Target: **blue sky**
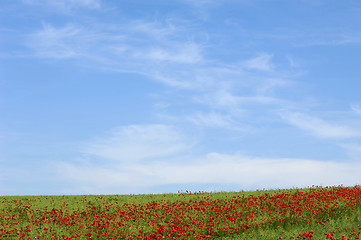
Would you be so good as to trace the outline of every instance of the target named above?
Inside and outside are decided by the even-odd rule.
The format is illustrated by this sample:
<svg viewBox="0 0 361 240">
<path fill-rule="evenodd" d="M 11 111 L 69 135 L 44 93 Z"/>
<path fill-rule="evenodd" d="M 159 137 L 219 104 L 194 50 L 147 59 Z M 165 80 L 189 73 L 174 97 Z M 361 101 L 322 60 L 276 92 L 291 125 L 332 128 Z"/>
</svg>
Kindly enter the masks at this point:
<svg viewBox="0 0 361 240">
<path fill-rule="evenodd" d="M 350 186 L 361 183 L 361 59 L 361 2 L 354 0 L 341 1 L 333 0 L 240 0 L 201 0 L 143 1 L 123 0 L 119 1 L 93 0 L 6 0 L 1 2 L 0 15 L 0 195 L 91 194 L 168 193 L 180 190 L 203 191 L 229 191 L 335 185 Z"/>
</svg>

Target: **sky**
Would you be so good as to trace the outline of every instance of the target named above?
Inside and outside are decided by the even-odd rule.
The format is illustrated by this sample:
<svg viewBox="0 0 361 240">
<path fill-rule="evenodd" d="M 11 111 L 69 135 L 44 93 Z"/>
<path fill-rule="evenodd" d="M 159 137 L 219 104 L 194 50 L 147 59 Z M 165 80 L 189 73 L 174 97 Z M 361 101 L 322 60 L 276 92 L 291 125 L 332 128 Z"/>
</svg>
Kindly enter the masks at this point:
<svg viewBox="0 0 361 240">
<path fill-rule="evenodd" d="M 127 194 L 176 193 L 180 191 L 230 191 L 295 188 L 316 186 L 361 185 L 361 2 L 357 0 L 196 0 L 137 0 L 2 0 L 0 10 L 0 195 Z"/>
</svg>

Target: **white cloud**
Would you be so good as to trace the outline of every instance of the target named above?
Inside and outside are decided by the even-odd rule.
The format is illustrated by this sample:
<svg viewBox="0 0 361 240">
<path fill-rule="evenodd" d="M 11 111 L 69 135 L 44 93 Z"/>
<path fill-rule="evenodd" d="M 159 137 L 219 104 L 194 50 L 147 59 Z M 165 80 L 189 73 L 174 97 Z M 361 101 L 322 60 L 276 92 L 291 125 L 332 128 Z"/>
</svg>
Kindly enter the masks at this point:
<svg viewBox="0 0 361 240">
<path fill-rule="evenodd" d="M 358 137 L 361 135 L 358 129 L 351 128 L 347 126 L 338 125 L 329 123 L 316 117 L 312 117 L 308 115 L 296 112 L 291 113 L 281 113 L 281 117 L 289 123 L 310 133 L 316 136 L 324 138 L 331 138 L 338 139 L 353 138 Z"/>
<path fill-rule="evenodd" d="M 69 25 L 62 28 L 55 28 L 48 24 L 44 24 L 43 29 L 36 32 L 28 37 L 29 42 L 27 44 L 34 50 L 36 55 L 43 58 L 51 58 L 60 59 L 71 58 L 79 56 L 80 52 L 81 44 L 85 44 L 83 46 L 87 44 L 87 42 L 82 42 L 80 38 L 86 41 L 84 34 L 81 29 L 72 25 Z"/>
<path fill-rule="evenodd" d="M 159 81 L 171 86 L 187 90 L 191 90 L 196 91 L 202 93 L 206 93 L 213 92 L 214 90 L 218 91 L 220 89 L 230 89 L 239 79 L 244 78 L 243 72 L 239 69 L 235 68 L 235 66 L 218 66 L 205 61 L 198 64 L 179 65 L 179 64 L 172 65 L 171 69 L 167 66 L 158 66 L 158 69 L 149 72 L 152 77 Z"/>
<path fill-rule="evenodd" d="M 360 105 L 356 104 L 352 104 L 351 107 L 352 111 L 356 113 L 361 115 L 361 109 Z"/>
<path fill-rule="evenodd" d="M 242 116 L 246 107 L 257 105 L 280 105 L 285 104 L 283 100 L 265 95 L 259 94 L 254 94 L 250 93 L 245 96 L 238 94 L 232 92 L 232 90 L 219 88 L 220 89 L 214 89 L 206 94 L 195 97 L 196 101 L 206 105 L 212 109 L 216 109 L 228 112 L 231 116 L 235 117 L 238 116 Z M 252 87 L 247 87 L 249 88 L 244 88 L 250 92 L 252 91 Z"/>
<path fill-rule="evenodd" d="M 249 73 L 244 69 L 256 70 L 270 74 L 274 71 L 271 63 L 272 55 L 264 54 L 247 61 L 242 65 L 236 64 L 226 65 L 205 59 L 203 54 L 206 50 L 203 45 L 194 41 L 185 40 L 187 35 L 193 36 L 185 26 L 178 26 L 169 19 L 163 22 L 155 22 L 137 21 L 124 23 L 118 26 L 112 26 L 99 24 L 91 30 L 72 23 L 62 27 L 56 27 L 49 24 L 44 24 L 43 28 L 29 35 L 27 44 L 37 57 L 58 59 L 77 58 L 87 61 L 87 66 L 94 66 L 111 71 L 132 72 L 145 75 L 155 80 L 170 86 L 185 89 L 189 89 L 213 94 L 219 91 L 227 92 L 235 86 L 250 90 L 247 98 L 252 102 L 267 103 L 274 100 L 266 96 L 274 88 L 284 86 L 287 81 L 277 78 L 259 76 L 255 73 Z M 233 97 L 228 93 L 229 99 Z M 255 92 L 256 96 L 251 96 Z"/>
<path fill-rule="evenodd" d="M 216 183 L 219 184 L 229 184 L 243 186 L 257 186 L 260 188 L 280 188 L 303 187 L 315 185 L 351 185 L 360 184 L 361 180 L 359 173 L 361 170 L 361 165 L 313 160 L 307 159 L 288 159 L 256 158 L 235 154 L 231 155 L 215 153 L 211 153 L 200 157 L 194 157 L 186 163 L 172 163 L 171 159 L 167 162 L 153 162 L 149 164 L 141 164 L 137 163 L 132 165 L 112 167 L 107 168 L 94 165 L 92 166 L 78 166 L 70 164 L 60 164 L 57 169 L 62 173 L 67 172 L 67 179 L 73 183 L 74 189 L 91 189 L 91 193 L 112 193 L 121 191 L 121 189 L 132 189 L 131 192 L 136 193 L 141 189 L 169 185 L 186 185 L 193 184 L 204 185 Z M 180 189 L 168 189 L 167 192 L 175 192 Z"/>
<path fill-rule="evenodd" d="M 327 29 L 327 27 L 320 27 L 316 26 L 312 28 L 301 28 L 283 29 L 282 31 L 270 32 L 253 32 L 253 36 L 266 40 L 270 41 L 275 40 L 283 42 L 284 44 L 299 48 L 300 47 L 325 46 L 334 46 L 353 45 L 361 43 L 361 32 L 351 30 L 344 26 L 342 28 L 335 26 L 333 26 Z"/>
<path fill-rule="evenodd" d="M 359 33 L 346 33 L 341 30 L 339 31 L 333 31 L 335 30 L 328 32 L 321 32 L 316 33 L 307 40 L 303 42 L 298 43 L 298 46 L 337 46 L 341 45 L 360 44 L 361 42 L 361 34 Z"/>
<path fill-rule="evenodd" d="M 287 55 L 286 58 L 291 68 L 292 67 L 298 67 L 299 65 L 295 60 L 293 56 Z"/>
<path fill-rule="evenodd" d="M 121 35 L 120 33 L 92 30 L 88 30 L 81 26 L 74 24 L 69 24 L 62 27 L 56 27 L 47 23 L 43 23 L 43 28 L 39 30 L 27 35 L 27 42 L 25 43 L 33 52 L 36 57 L 55 59 L 67 59 L 76 58 L 86 60 L 90 63 L 93 62 L 102 65 L 112 64 L 114 56 L 118 56 L 117 57 L 128 54 L 129 48 L 124 41 L 125 36 Z"/>
<path fill-rule="evenodd" d="M 201 61 L 202 60 L 202 56 L 200 53 L 200 49 L 198 45 L 194 43 L 187 43 L 180 45 L 178 44 L 170 49 L 160 48 L 154 48 L 149 50 L 148 52 L 136 53 L 135 57 L 138 57 L 148 59 L 151 61 L 172 62 L 176 63 L 180 63 L 193 64 Z"/>
<path fill-rule="evenodd" d="M 89 8 L 92 9 L 96 9 L 100 7 L 101 5 L 101 1 L 99 0 L 22 0 L 23 3 L 28 4 L 43 6 L 49 6 L 53 7 L 58 10 L 68 10 L 72 8 L 81 7 Z"/>
<path fill-rule="evenodd" d="M 77 57 L 99 63 L 104 67 L 111 67 L 115 70 L 144 72 L 149 73 L 156 67 L 162 67 L 165 63 L 170 64 L 194 64 L 203 61 L 201 45 L 191 41 L 186 42 L 177 40 L 181 31 L 180 26 L 176 31 L 174 25 L 167 23 L 157 23 L 136 21 L 123 24 L 119 26 L 101 26 L 90 30 L 78 25 L 71 24 L 61 27 L 56 27 L 49 24 L 44 24 L 42 29 L 35 32 L 29 35 L 27 44 L 34 52 L 38 57 L 49 58 L 62 59 Z"/>
<path fill-rule="evenodd" d="M 200 0 L 196 1 L 188 0 L 182 0 L 185 2 L 191 5 L 196 6 L 202 6 L 210 4 L 213 4 L 217 2 L 213 0 Z"/>
<path fill-rule="evenodd" d="M 207 113 L 198 112 L 193 115 L 192 115 L 185 117 L 185 120 L 193 123 L 200 126 L 211 127 L 223 127 L 234 128 L 237 124 L 234 119 L 230 115 L 213 112 Z"/>
<path fill-rule="evenodd" d="M 145 34 L 143 35 L 154 39 L 158 41 L 156 42 L 163 41 L 167 41 L 171 37 L 175 37 L 182 28 L 180 26 L 173 24 L 171 19 L 166 19 L 166 20 L 162 22 L 156 21 L 142 21 L 144 20 L 133 21 L 129 23 L 129 27 L 131 27 L 131 30 L 135 32 Z"/>
<path fill-rule="evenodd" d="M 272 55 L 262 54 L 255 58 L 251 59 L 240 65 L 238 61 L 233 64 L 225 64 L 205 58 L 204 54 L 207 50 L 203 45 L 194 41 L 184 40 L 191 39 L 184 36 L 193 34 L 184 26 L 179 26 L 169 19 L 163 22 L 130 21 L 118 26 L 105 26 L 100 23 L 90 31 L 79 25 L 71 24 L 61 27 L 57 27 L 47 24 L 40 30 L 30 35 L 28 44 L 38 57 L 47 58 L 63 59 L 76 58 L 84 61 L 86 66 L 93 66 L 104 70 L 135 73 L 140 74 L 171 87 L 191 92 L 186 93 L 192 103 L 203 105 L 210 109 L 226 113 L 222 119 L 210 114 L 211 119 L 207 121 L 198 115 L 188 117 L 196 124 L 203 122 L 204 126 L 217 126 L 221 127 L 225 124 L 233 124 L 237 128 L 237 119 L 243 112 L 243 107 L 256 104 L 261 105 L 284 105 L 286 101 L 273 97 L 273 91 L 281 87 L 288 86 L 289 81 L 283 80 L 281 74 L 274 71 L 271 63 Z"/>
<path fill-rule="evenodd" d="M 345 144 L 340 144 L 341 147 L 344 148 L 348 156 L 353 160 L 359 163 L 361 162 L 361 145 L 357 143 L 343 143 Z"/>
<path fill-rule="evenodd" d="M 259 56 L 249 60 L 245 62 L 244 66 L 247 68 L 255 70 L 264 71 L 268 71 L 266 72 L 273 71 L 274 66 L 272 65 L 271 60 L 273 56 L 268 54 L 260 54 Z"/>
<path fill-rule="evenodd" d="M 164 125 L 157 124 L 153 125 L 133 125 L 115 128 L 110 131 L 108 135 L 96 138 L 83 146 L 82 150 L 83 154 L 95 156 L 102 159 L 115 161 L 121 163 L 132 163 L 144 160 L 148 160 L 154 158 L 160 158 L 170 156 L 175 154 L 190 147 L 192 143 L 186 141 L 182 135 L 175 128 Z"/>
<path fill-rule="evenodd" d="M 257 94 L 261 95 L 265 95 L 273 93 L 273 91 L 282 87 L 290 86 L 291 85 L 291 81 L 278 78 L 274 78 L 270 77 L 272 78 L 265 78 L 264 80 L 256 90 Z"/>
<path fill-rule="evenodd" d="M 271 158 L 255 157 L 238 154 L 224 154 L 215 152 L 203 154 L 195 154 L 195 145 L 190 143 L 188 137 L 180 133 L 175 127 L 163 125 L 131 125 L 112 129 L 109 135 L 93 139 L 86 143 L 83 152 L 86 156 L 80 157 L 81 161 L 65 162 L 58 162 L 55 169 L 57 177 L 67 188 L 62 189 L 62 194 L 79 193 L 109 194 L 114 193 L 120 194 L 145 192 L 151 193 L 149 189 L 156 189 L 162 186 L 173 186 L 163 191 L 174 192 L 181 189 L 174 189 L 174 186 L 187 185 L 209 186 L 213 184 L 237 186 L 247 188 L 254 186 L 258 188 L 280 188 L 303 187 L 318 185 L 330 186 L 343 184 L 349 186 L 361 183 L 360 173 L 361 169 L 361 161 L 347 161 L 341 162 L 294 158 Z M 344 147 L 353 148 L 360 152 L 360 146 L 348 145 Z M 223 124 L 222 120 L 215 119 L 216 124 Z M 196 189 L 203 191 L 207 189 Z"/>
</svg>

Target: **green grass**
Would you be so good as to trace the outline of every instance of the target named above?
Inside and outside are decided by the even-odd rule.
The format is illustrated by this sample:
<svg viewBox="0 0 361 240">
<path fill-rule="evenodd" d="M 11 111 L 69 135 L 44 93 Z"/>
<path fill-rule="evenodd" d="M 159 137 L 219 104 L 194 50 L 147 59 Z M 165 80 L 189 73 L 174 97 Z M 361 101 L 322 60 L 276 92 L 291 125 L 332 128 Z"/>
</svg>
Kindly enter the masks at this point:
<svg viewBox="0 0 361 240">
<path fill-rule="evenodd" d="M 39 236 L 51 239 L 51 234 L 55 234 L 60 239 L 73 236 L 75 232 L 84 235 L 94 231 L 94 227 L 89 227 L 90 220 L 86 218 L 87 213 L 95 219 L 100 219 L 100 214 L 104 217 L 114 213 L 113 219 L 107 221 L 109 226 L 109 222 L 123 222 L 132 227 L 121 231 L 125 236 L 142 228 L 143 232 L 155 232 L 155 226 L 150 225 L 151 220 L 160 225 L 168 226 L 165 221 L 172 221 L 172 216 L 179 213 L 184 215 L 184 221 L 194 218 L 204 222 L 210 219 L 220 225 L 209 239 L 279 239 L 280 236 L 284 239 L 294 239 L 303 233 L 313 231 L 313 239 L 326 239 L 326 233 L 333 233 L 333 239 L 342 239 L 343 234 L 348 239 L 356 239 L 357 234 L 361 231 L 361 195 L 354 196 L 351 201 L 347 196 L 318 203 L 316 198 L 314 203 L 323 209 L 328 209 L 338 203 L 336 211 L 316 214 L 305 209 L 303 218 L 296 218 L 290 212 L 290 208 L 285 208 L 285 212 L 276 214 L 269 213 L 267 209 L 276 209 L 275 205 L 266 202 L 259 202 L 262 196 L 267 196 L 267 200 L 286 192 L 289 196 L 295 196 L 300 193 L 311 193 L 334 191 L 330 188 L 313 187 L 315 188 L 251 191 L 231 192 L 164 194 L 132 195 L 93 195 L 49 196 L 0 196 L 0 214 L 1 218 L 0 233 L 10 229 L 23 230 L 31 230 L 24 239 L 35 239 Z M 258 213 L 248 219 L 253 226 L 245 231 L 241 230 L 236 233 L 229 230 L 222 231 L 220 227 L 235 226 L 230 220 L 232 209 L 245 214 L 241 216 L 253 213 Z M 176 206 L 170 203 L 186 203 L 188 206 L 164 215 L 165 210 L 157 207 L 144 211 L 145 215 L 140 218 L 131 215 L 131 207 L 135 205 L 137 209 L 146 209 L 158 202 L 160 206 Z M 54 209 L 61 209 L 62 214 L 52 214 L 56 216 L 73 216 L 73 220 L 69 218 L 69 225 L 51 223 L 55 217 L 49 217 Z M 128 206 L 129 219 L 116 213 L 122 206 Z M 203 232 L 194 223 L 189 225 L 189 230 Z M 204 207 L 207 211 L 200 211 L 201 202 L 210 203 L 208 207 Z M 4 236 L 0 239 L 19 239 L 19 237 Z M 356 186 L 342 189 L 354 189 L 360 193 L 360 187 Z M 287 205 L 290 200 L 280 198 L 283 205 Z M 159 218 L 149 217 L 146 213 L 159 215 Z M 238 200 L 238 205 L 232 208 L 234 199 Z M 218 206 L 220 210 L 216 213 L 212 206 Z M 248 203 L 249 199 L 258 203 L 254 205 Z M 283 219 L 281 222 L 271 219 L 275 216 L 279 219 Z M 121 228 L 112 231 L 113 236 L 120 236 L 115 232 Z M 110 239 L 110 232 L 108 237 L 97 237 L 101 239 Z M 50 228 L 54 229 L 52 233 L 43 228 Z M 302 208 L 307 209 L 307 204 L 301 204 Z M 36 218 L 38 224 L 31 223 Z M 346 207 L 345 203 L 353 203 Z M 242 207 L 244 201 L 246 208 Z M 266 223 L 258 225 L 261 221 Z"/>
</svg>

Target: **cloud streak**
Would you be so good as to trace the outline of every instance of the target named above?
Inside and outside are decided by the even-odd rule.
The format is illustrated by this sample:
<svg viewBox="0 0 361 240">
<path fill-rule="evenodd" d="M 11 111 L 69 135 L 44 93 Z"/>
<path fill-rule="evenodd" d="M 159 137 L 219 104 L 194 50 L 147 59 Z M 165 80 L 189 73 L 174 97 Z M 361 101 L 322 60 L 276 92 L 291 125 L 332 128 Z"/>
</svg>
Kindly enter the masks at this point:
<svg viewBox="0 0 361 240">
<path fill-rule="evenodd" d="M 352 104 L 351 107 L 352 111 L 356 113 L 361 115 L 361 109 L 360 105 L 356 104 Z"/>
<path fill-rule="evenodd" d="M 173 127 L 159 124 L 155 124 L 153 125 L 133 125 L 115 128 L 109 131 L 109 134 L 105 136 L 96 138 L 90 143 L 86 144 L 82 148 L 81 152 L 86 155 L 90 155 L 101 159 L 110 160 L 117 163 L 130 163 L 134 164 L 135 162 L 152 160 L 156 159 L 160 159 L 174 155 L 189 148 L 193 144 L 184 140 L 184 136 Z"/>
<path fill-rule="evenodd" d="M 253 70 L 268 71 L 266 72 L 272 71 L 274 67 L 271 63 L 272 55 L 266 54 L 262 54 L 257 57 L 253 58 L 249 60 L 245 63 L 245 67 L 249 68 L 249 69 Z"/>
<path fill-rule="evenodd" d="M 80 53 L 81 43 L 87 44 L 87 41 L 81 41 L 81 38 L 85 39 L 81 29 L 74 27 L 76 26 L 69 25 L 62 28 L 55 28 L 48 24 L 44 24 L 43 29 L 36 32 L 30 35 L 28 44 L 35 52 L 36 56 L 44 58 L 64 59 L 71 58 L 79 57 Z"/>
<path fill-rule="evenodd" d="M 359 163 L 361 158 L 361 144 L 359 143 L 354 142 L 352 143 L 344 143 L 340 144 L 341 147 L 345 149 L 346 152 L 350 158 L 352 160 L 357 163 Z"/>
<path fill-rule="evenodd" d="M 144 59 L 151 61 L 164 62 L 168 62 L 182 64 L 182 63 L 187 64 L 193 64 L 201 61 L 202 59 L 202 55 L 201 57 L 199 46 L 193 43 L 187 43 L 181 46 L 175 46 L 175 48 L 168 49 L 156 48 L 150 49 L 148 52 L 144 53 L 136 53 L 134 57 Z"/>
<path fill-rule="evenodd" d="M 89 193 L 111 193 L 115 191 L 119 192 L 123 190 L 127 193 L 138 193 L 156 186 L 168 186 L 166 185 L 178 186 L 195 184 L 204 188 L 213 184 L 238 186 L 240 188 L 247 186 L 257 186 L 260 188 L 276 188 L 307 187 L 315 184 L 320 185 L 352 185 L 360 183 L 359 173 L 361 169 L 361 165 L 353 163 L 343 163 L 327 161 L 320 161 L 309 159 L 299 159 L 285 158 L 281 159 L 273 158 L 261 158 L 245 156 L 237 154 L 230 154 L 210 153 L 202 156 L 193 156 L 185 155 L 188 159 L 187 163 L 182 163 L 169 159 L 169 161 L 156 161 L 149 163 L 136 163 L 108 168 L 96 165 L 76 165 L 68 163 L 58 164 L 57 169 L 61 172 L 67 172 L 68 180 L 75 184 L 79 190 L 83 191 L 87 189 Z M 184 152 L 178 157 L 182 158 Z"/>
<path fill-rule="evenodd" d="M 288 113 L 282 113 L 281 116 L 284 120 L 290 124 L 306 131 L 315 136 L 323 138 L 338 139 L 344 139 L 360 137 L 361 135 L 358 129 L 351 128 L 347 126 L 339 125 L 335 124 L 331 124 L 321 119 L 297 112 L 292 112 Z"/>
<path fill-rule="evenodd" d="M 100 8 L 101 4 L 101 0 L 22 0 L 23 3 L 31 5 L 44 6 L 49 6 L 54 8 L 58 10 L 63 10 L 61 11 L 68 10 L 75 8 L 82 7 L 92 9 L 96 9 Z"/>
<path fill-rule="evenodd" d="M 160 82 L 171 88 L 187 91 L 192 95 L 189 102 L 208 107 L 210 111 L 206 114 L 212 117 L 213 123 L 204 119 L 197 113 L 193 116 L 185 116 L 185 121 L 189 120 L 196 124 L 203 122 L 207 126 L 216 126 L 221 127 L 227 124 L 233 124 L 237 128 L 238 117 L 243 114 L 245 106 L 262 105 L 284 106 L 287 101 L 273 96 L 274 90 L 290 86 L 289 81 L 284 78 L 282 73 L 274 71 L 274 66 L 272 62 L 272 55 L 264 53 L 254 58 L 226 65 L 204 57 L 209 50 L 206 45 L 193 41 L 185 40 L 184 36 L 192 36 L 194 32 L 186 30 L 186 26 L 178 26 L 175 20 L 170 19 L 162 22 L 130 21 L 118 26 L 103 26 L 100 22 L 98 27 L 88 30 L 81 26 L 73 24 L 69 24 L 63 27 L 56 27 L 45 23 L 42 29 L 30 35 L 28 44 L 37 56 L 42 58 L 67 59 L 79 59 L 88 65 L 114 72 L 128 72 L 143 75 L 155 81 Z M 219 111 L 218 116 L 214 116 L 214 111 Z M 221 112 L 225 116 L 220 116 Z"/>
<path fill-rule="evenodd" d="M 137 21 L 128 21 L 127 23 L 117 26 L 104 25 L 100 23 L 92 29 L 86 28 L 81 25 L 72 23 L 62 27 L 56 27 L 45 22 L 42 29 L 28 35 L 26 45 L 31 48 L 35 56 L 43 58 L 68 59 L 77 58 L 95 64 L 100 67 L 114 71 L 124 71 L 151 74 L 153 69 L 158 68 L 165 63 L 170 64 L 184 64 L 188 65 L 202 62 L 201 45 L 191 41 L 177 40 L 179 33 L 172 24 L 166 23 L 157 23 Z"/>
<path fill-rule="evenodd" d="M 159 124 L 157 125 L 130 125 L 112 129 L 108 135 L 93 139 L 85 145 L 84 155 L 82 161 L 64 162 L 58 162 L 56 165 L 58 180 L 66 186 L 70 181 L 74 186 L 71 191 L 79 191 L 89 193 L 140 193 L 157 186 L 178 186 L 195 184 L 207 188 L 213 184 L 237 186 L 241 188 L 245 186 L 255 186 L 267 188 L 276 188 L 307 187 L 315 184 L 322 185 L 349 185 L 360 184 L 361 180 L 359 173 L 361 169 L 361 162 L 350 162 L 320 161 L 312 159 L 292 158 L 273 158 L 253 157 L 236 153 L 230 154 L 224 154 L 215 152 L 195 154 L 194 150 L 198 145 L 189 143 L 189 137 L 180 134 L 177 128 Z M 359 146 L 347 146 L 355 149 L 359 151 Z M 62 177 L 64 172 L 67 172 L 67 180 Z"/>
</svg>

